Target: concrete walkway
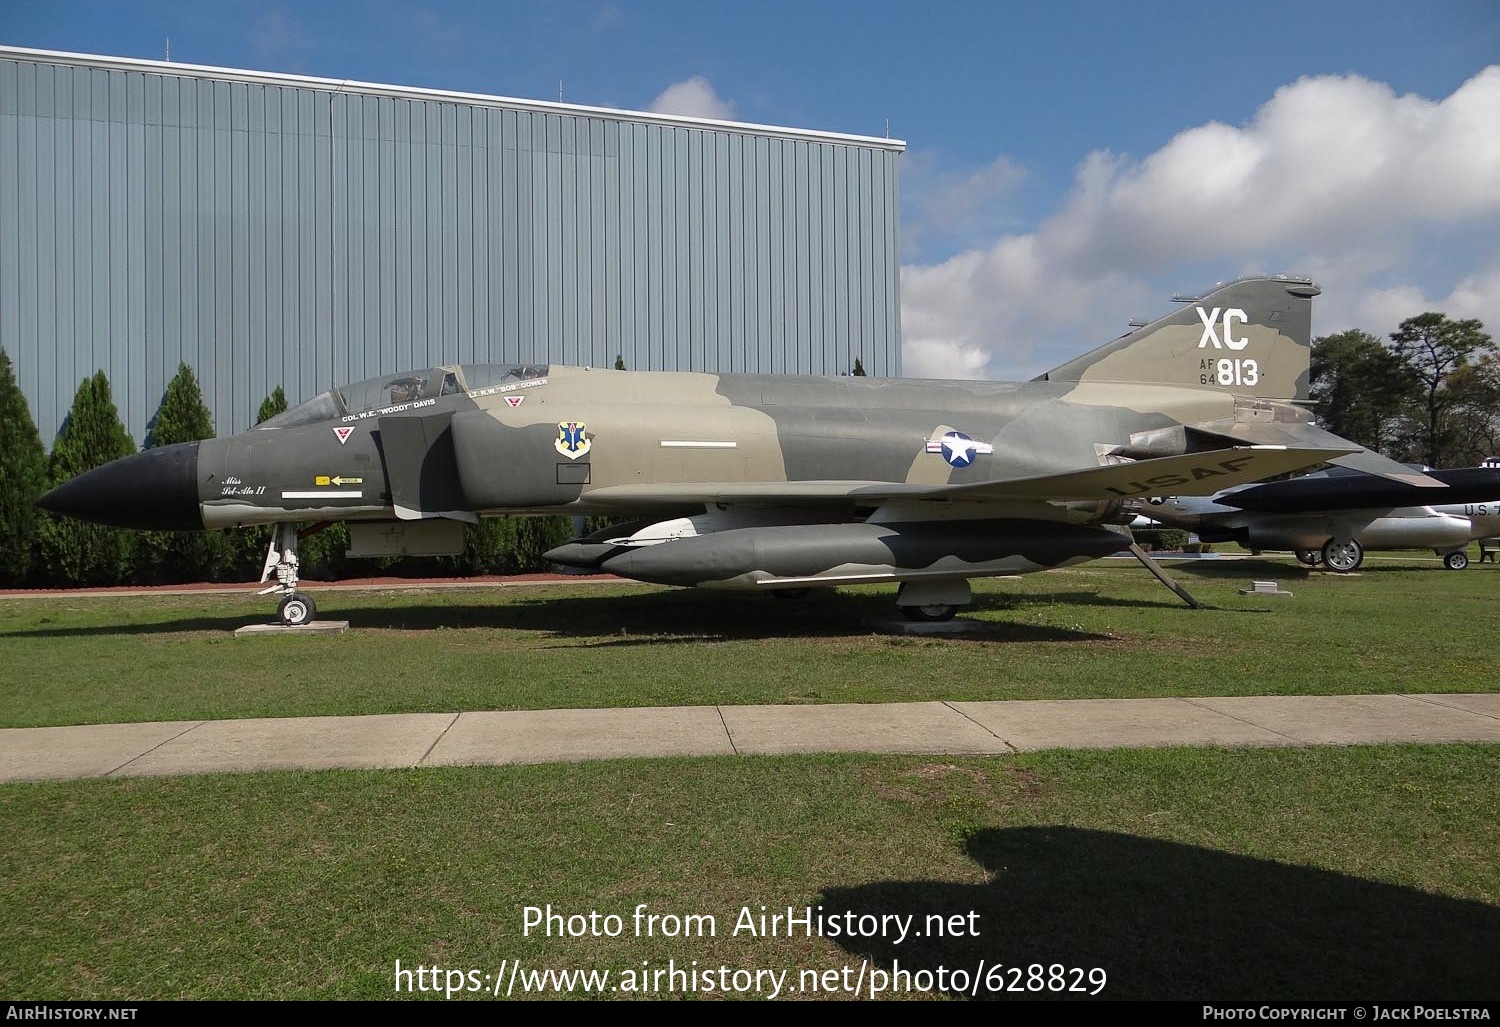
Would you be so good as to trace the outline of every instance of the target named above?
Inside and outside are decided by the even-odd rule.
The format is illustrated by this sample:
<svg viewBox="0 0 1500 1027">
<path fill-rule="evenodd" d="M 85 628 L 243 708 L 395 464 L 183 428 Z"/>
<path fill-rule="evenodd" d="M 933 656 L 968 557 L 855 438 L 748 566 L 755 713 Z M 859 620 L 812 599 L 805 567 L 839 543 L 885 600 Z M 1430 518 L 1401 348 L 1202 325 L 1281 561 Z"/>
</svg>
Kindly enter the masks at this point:
<svg viewBox="0 0 1500 1027">
<path fill-rule="evenodd" d="M 1029 750 L 1167 746 L 1285 746 L 1395 742 L 1500 742 L 1500 694 L 1417 694 L 1347 696 L 1126 699 L 777 706 L 722 706 L 482 712 L 168 722 L 0 730 L 0 781 L 165 775 L 293 769 L 376 768 L 554 762 L 638 756 L 765 754 L 832 752 L 951 754 L 1003 754 Z"/>
</svg>

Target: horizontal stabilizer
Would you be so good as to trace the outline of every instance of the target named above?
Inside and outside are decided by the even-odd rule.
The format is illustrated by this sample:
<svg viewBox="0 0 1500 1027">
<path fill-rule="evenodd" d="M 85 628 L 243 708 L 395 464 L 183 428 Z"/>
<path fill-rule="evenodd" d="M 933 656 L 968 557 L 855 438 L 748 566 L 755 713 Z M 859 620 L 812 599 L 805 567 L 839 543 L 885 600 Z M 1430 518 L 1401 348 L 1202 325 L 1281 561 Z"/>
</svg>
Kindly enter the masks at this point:
<svg viewBox="0 0 1500 1027">
<path fill-rule="evenodd" d="M 1342 467 L 1377 475 L 1408 485 L 1421 488 L 1445 488 L 1443 482 L 1429 475 L 1406 466 L 1369 450 L 1363 450 L 1336 459 L 1331 462 Z"/>
<path fill-rule="evenodd" d="M 1339 466 L 1376 475 L 1419 488 L 1444 487 L 1444 482 L 1367 449 L 1352 449 L 1349 441 L 1308 423 L 1241 422 L 1229 424 L 1215 423 L 1210 431 L 1212 435 L 1242 443 L 1296 447 L 1342 448 L 1344 454 L 1328 461 Z"/>
</svg>

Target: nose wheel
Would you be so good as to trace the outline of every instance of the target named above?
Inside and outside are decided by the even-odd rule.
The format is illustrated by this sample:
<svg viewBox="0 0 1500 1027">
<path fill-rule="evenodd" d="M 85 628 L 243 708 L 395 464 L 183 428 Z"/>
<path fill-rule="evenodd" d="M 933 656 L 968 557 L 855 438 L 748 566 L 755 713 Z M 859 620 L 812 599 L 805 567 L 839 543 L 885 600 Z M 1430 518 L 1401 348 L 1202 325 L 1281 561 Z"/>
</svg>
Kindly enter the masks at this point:
<svg viewBox="0 0 1500 1027">
<path fill-rule="evenodd" d="M 276 525 L 270 541 L 261 579 L 262 583 L 275 579 L 275 583 L 257 594 L 263 595 L 274 594 L 280 596 L 276 615 L 282 624 L 289 627 L 299 627 L 312 622 L 316 615 L 316 607 L 310 595 L 298 591 L 300 565 L 297 551 L 298 535 L 297 525 L 288 523 Z"/>
<path fill-rule="evenodd" d="M 297 627 L 310 623 L 316 615 L 316 607 L 311 597 L 304 593 L 296 592 L 282 599 L 278 607 L 278 616 L 284 626 Z"/>
</svg>

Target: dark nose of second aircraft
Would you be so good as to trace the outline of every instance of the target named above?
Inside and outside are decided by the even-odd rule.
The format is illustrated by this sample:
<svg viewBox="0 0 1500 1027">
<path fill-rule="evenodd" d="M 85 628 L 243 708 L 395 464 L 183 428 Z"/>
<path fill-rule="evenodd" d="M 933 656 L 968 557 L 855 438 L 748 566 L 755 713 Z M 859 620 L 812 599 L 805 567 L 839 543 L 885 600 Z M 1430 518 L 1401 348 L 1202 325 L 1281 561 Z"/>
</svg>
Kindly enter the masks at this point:
<svg viewBox="0 0 1500 1027">
<path fill-rule="evenodd" d="M 50 512 L 119 527 L 153 530 L 199 530 L 203 528 L 197 484 L 199 442 L 188 442 L 151 449 L 96 467 L 56 487 L 38 500 L 37 505 Z"/>
</svg>

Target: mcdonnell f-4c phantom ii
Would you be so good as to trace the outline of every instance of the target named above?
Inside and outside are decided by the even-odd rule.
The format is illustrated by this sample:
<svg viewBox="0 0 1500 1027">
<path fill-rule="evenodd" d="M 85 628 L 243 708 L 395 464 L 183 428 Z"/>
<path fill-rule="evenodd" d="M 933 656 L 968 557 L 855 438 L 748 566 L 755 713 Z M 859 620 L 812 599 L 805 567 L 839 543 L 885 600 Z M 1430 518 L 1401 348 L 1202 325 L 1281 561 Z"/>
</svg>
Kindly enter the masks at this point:
<svg viewBox="0 0 1500 1027">
<path fill-rule="evenodd" d="M 654 583 L 797 594 L 811 587 L 898 582 L 897 605 L 913 619 L 945 619 L 971 600 L 968 578 L 1044 571 L 1121 551 L 1126 501 L 1160 494 L 1203 495 L 1330 461 L 1421 486 L 1438 483 L 1314 426 L 1305 407 L 1313 282 L 1279 276 L 1242 279 L 1181 302 L 1180 308 L 1026 383 L 622 371 L 542 365 L 452 365 L 382 377 L 324 392 L 240 435 L 148 450 L 86 472 L 42 497 L 45 509 L 125 527 L 183 530 L 275 523 L 262 579 L 280 599 L 279 617 L 294 626 L 314 617 L 313 601 L 298 589 L 297 526 L 329 520 L 350 521 L 353 556 L 460 551 L 463 522 L 504 514 L 583 514 L 629 519 L 546 553 L 556 563 Z"/>
</svg>

